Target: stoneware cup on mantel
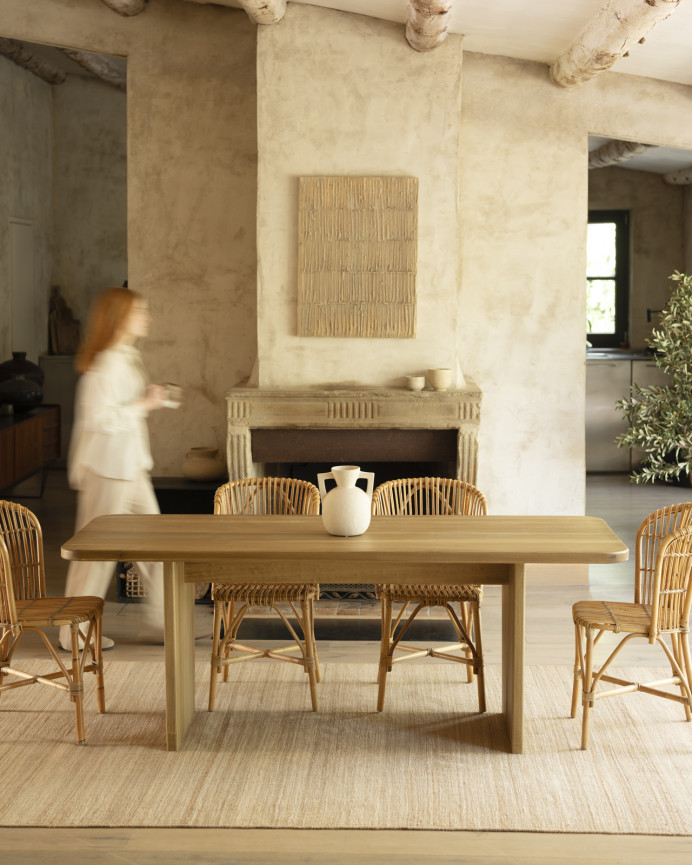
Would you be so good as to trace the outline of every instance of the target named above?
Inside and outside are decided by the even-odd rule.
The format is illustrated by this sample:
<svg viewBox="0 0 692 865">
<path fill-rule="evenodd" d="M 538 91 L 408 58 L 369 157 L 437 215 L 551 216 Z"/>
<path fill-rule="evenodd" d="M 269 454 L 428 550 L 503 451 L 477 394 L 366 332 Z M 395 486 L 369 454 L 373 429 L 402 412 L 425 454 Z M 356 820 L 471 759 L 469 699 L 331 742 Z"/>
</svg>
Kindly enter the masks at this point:
<svg viewBox="0 0 692 865">
<path fill-rule="evenodd" d="M 345 537 L 361 535 L 366 531 L 370 523 L 374 477 L 374 473 L 361 471 L 360 467 L 351 465 L 333 466 L 331 472 L 317 474 L 320 495 L 322 499 L 322 517 L 324 526 L 327 532 L 333 535 Z M 367 478 L 367 492 L 356 486 L 356 481 L 360 478 Z M 336 487 L 326 493 L 325 482 L 328 478 L 336 481 Z"/>
<path fill-rule="evenodd" d="M 452 381 L 452 370 L 449 368 L 428 369 L 428 380 L 432 389 L 439 391 L 447 391 Z"/>
</svg>

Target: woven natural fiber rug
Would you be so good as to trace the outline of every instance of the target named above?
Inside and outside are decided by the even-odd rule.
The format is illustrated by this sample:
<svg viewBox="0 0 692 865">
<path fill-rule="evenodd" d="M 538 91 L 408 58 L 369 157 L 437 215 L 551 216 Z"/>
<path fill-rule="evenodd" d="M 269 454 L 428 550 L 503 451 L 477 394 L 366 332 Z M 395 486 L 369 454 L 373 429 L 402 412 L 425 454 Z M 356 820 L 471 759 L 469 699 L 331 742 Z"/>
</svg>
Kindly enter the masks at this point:
<svg viewBox="0 0 692 865">
<path fill-rule="evenodd" d="M 401 664 L 390 677 L 384 713 L 376 713 L 375 665 L 324 664 L 320 713 L 311 713 L 304 673 L 292 665 L 265 662 L 231 667 L 231 683 L 220 686 L 216 712 L 207 713 L 207 667 L 197 665 L 197 711 L 181 752 L 164 751 L 164 672 L 160 663 L 112 662 L 106 665 L 107 715 L 97 715 L 92 683 L 87 684 L 87 746 L 73 745 L 73 714 L 64 694 L 39 686 L 7 692 L 0 700 L 1 826 L 158 827 L 394 828 L 611 833 L 692 834 L 692 724 L 685 723 L 682 706 L 638 693 L 597 704 L 593 717 L 591 750 L 579 751 L 580 721 L 568 719 L 572 671 L 567 667 L 536 667 L 526 670 L 526 754 L 509 755 L 501 715 L 499 669 L 487 669 L 488 715 L 476 715 L 476 687 L 462 683 L 456 664 Z"/>
</svg>

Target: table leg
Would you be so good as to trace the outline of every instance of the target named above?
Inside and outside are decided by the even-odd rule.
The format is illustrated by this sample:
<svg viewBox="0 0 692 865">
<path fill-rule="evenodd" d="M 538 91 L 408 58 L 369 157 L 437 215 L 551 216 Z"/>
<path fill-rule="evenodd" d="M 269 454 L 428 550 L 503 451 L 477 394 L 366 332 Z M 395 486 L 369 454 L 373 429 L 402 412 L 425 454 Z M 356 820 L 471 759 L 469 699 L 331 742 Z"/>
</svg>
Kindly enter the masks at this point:
<svg viewBox="0 0 692 865">
<path fill-rule="evenodd" d="M 184 562 L 164 562 L 164 625 L 166 688 L 166 725 L 167 747 L 169 751 L 178 750 L 181 746 L 185 733 L 194 713 L 195 668 L 194 625 L 194 583 L 184 583 Z"/>
<path fill-rule="evenodd" d="M 511 566 L 510 581 L 502 587 L 502 676 L 503 710 L 512 753 L 523 753 L 523 726 L 524 722 L 523 697 L 525 622 L 525 567 L 522 563 Z"/>
</svg>

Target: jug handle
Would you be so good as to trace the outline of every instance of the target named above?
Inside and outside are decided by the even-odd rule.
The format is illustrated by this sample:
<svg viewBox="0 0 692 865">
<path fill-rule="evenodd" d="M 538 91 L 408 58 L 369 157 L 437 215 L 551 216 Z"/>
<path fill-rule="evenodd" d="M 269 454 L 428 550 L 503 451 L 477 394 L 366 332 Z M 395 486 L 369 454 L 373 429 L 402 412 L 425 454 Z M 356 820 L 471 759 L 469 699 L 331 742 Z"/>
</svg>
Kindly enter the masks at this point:
<svg viewBox="0 0 692 865">
<path fill-rule="evenodd" d="M 320 495 L 323 501 L 327 494 L 325 487 L 325 480 L 334 478 L 333 472 L 328 472 L 326 473 L 318 473 L 317 477 L 318 481 L 318 484 Z"/>
<path fill-rule="evenodd" d="M 363 478 L 367 479 L 367 485 L 366 494 L 371 498 L 373 493 L 374 479 L 375 476 L 373 472 L 359 472 L 359 478 Z"/>
</svg>

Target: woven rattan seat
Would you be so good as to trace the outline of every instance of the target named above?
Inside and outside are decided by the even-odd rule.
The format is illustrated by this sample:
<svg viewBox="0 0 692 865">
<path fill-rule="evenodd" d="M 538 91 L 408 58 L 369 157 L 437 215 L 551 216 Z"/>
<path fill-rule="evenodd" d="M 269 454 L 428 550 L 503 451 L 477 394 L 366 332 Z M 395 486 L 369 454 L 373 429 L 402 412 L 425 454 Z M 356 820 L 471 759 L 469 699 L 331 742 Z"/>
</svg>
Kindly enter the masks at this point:
<svg viewBox="0 0 692 865">
<path fill-rule="evenodd" d="M 383 710 L 387 675 L 392 669 L 394 663 L 411 658 L 426 656 L 459 662 L 467 666 L 467 681 L 472 682 L 475 674 L 477 678 L 479 711 L 484 712 L 486 708 L 483 666 L 480 614 L 482 587 L 478 585 L 432 585 L 424 584 L 376 584 L 375 591 L 381 602 L 382 629 L 378 685 L 378 712 Z M 486 499 L 476 487 L 455 479 L 423 477 L 392 480 L 378 486 L 373 495 L 373 515 L 485 515 L 487 511 Z M 441 607 L 445 609 L 457 635 L 458 641 L 451 645 L 434 649 L 422 649 L 401 644 L 401 640 L 419 613 L 427 607 Z M 408 618 L 404 619 L 410 604 L 415 605 Z M 401 608 L 396 614 L 392 606 L 401 602 Z M 459 613 L 453 608 L 453 603 L 459 603 Z M 451 654 L 460 650 L 462 654 Z"/>
<path fill-rule="evenodd" d="M 413 599 L 427 606 L 439 606 L 449 602 L 479 602 L 482 596 L 482 587 L 473 585 L 456 586 L 446 585 L 402 585 L 380 584 L 377 587 L 378 598 L 386 598 L 394 602 L 407 602 Z"/>
<path fill-rule="evenodd" d="M 67 626 L 89 622 L 93 617 L 94 608 L 103 611 L 104 603 L 102 599 L 91 596 L 56 598 L 38 598 L 15 602 L 17 613 L 23 624 L 38 627 Z M 9 623 L 0 622 L 0 627 L 10 627 Z"/>
<path fill-rule="evenodd" d="M 624 602 L 582 601 L 572 605 L 573 617 L 575 624 L 585 627 L 595 627 L 615 633 L 626 632 L 637 633 L 646 631 L 650 625 L 651 615 L 651 606 Z"/>
<path fill-rule="evenodd" d="M 692 720 L 692 668 L 688 640 L 690 608 L 692 604 L 692 503 L 682 503 L 659 509 L 648 515 L 639 527 L 636 540 L 634 601 L 630 603 L 590 600 L 576 602 L 573 607 L 575 630 L 575 665 L 571 717 L 576 717 L 580 684 L 583 710 L 581 748 L 588 748 L 591 709 L 599 699 L 637 691 L 683 703 L 686 720 Z M 629 681 L 610 675 L 607 671 L 624 646 L 637 637 L 661 647 L 670 663 L 672 675 L 668 678 L 642 683 Z M 598 671 L 594 671 L 594 647 L 606 632 L 624 634 Z M 599 688 L 600 683 L 609 683 L 618 687 Z M 680 689 L 680 694 L 672 692 L 670 686 Z"/>
<path fill-rule="evenodd" d="M 214 605 L 214 623 L 209 698 L 209 712 L 215 708 L 218 675 L 223 672 L 223 681 L 228 681 L 229 664 L 266 657 L 302 665 L 309 678 L 312 707 L 316 712 L 318 705 L 316 685 L 320 677 L 314 634 L 314 602 L 319 598 L 319 586 L 315 584 L 212 584 L 211 594 Z M 266 477 L 235 480 L 221 486 L 216 492 L 214 505 L 215 513 L 241 515 L 317 515 L 319 511 L 320 493 L 312 483 L 296 479 Z M 284 623 L 294 642 L 290 645 L 272 649 L 265 649 L 239 642 L 237 637 L 240 626 L 250 607 L 266 607 L 276 612 Z M 302 633 L 301 637 L 282 608 L 281 604 L 287 604 Z M 301 654 L 298 658 L 287 653 L 296 651 Z"/>
<path fill-rule="evenodd" d="M 214 584 L 213 599 L 227 603 L 241 601 L 252 606 L 270 606 L 275 603 L 284 602 L 316 601 L 319 596 L 319 584 L 301 584 L 297 585 L 287 584 L 268 585 L 246 584 L 233 585 L 229 584 Z"/>
<path fill-rule="evenodd" d="M 0 501 L 0 666 L 0 692 L 33 684 L 44 684 L 66 691 L 74 703 L 76 720 L 76 738 L 78 745 L 85 742 L 83 707 L 83 678 L 85 672 L 94 672 L 97 682 L 97 704 L 99 712 L 105 712 L 105 701 L 101 647 L 103 600 L 97 596 L 46 598 L 43 542 L 40 524 L 32 512 L 17 503 Z M 13 658 L 23 636 L 28 631 L 39 635 L 53 663 L 50 669 L 41 674 L 27 673 L 13 664 Z M 64 663 L 42 629 L 65 625 L 70 627 L 72 640 L 72 658 L 69 664 Z M 80 641 L 86 641 L 89 649 L 80 653 Z M 86 635 L 81 634 L 80 625 L 87 624 Z"/>
</svg>

